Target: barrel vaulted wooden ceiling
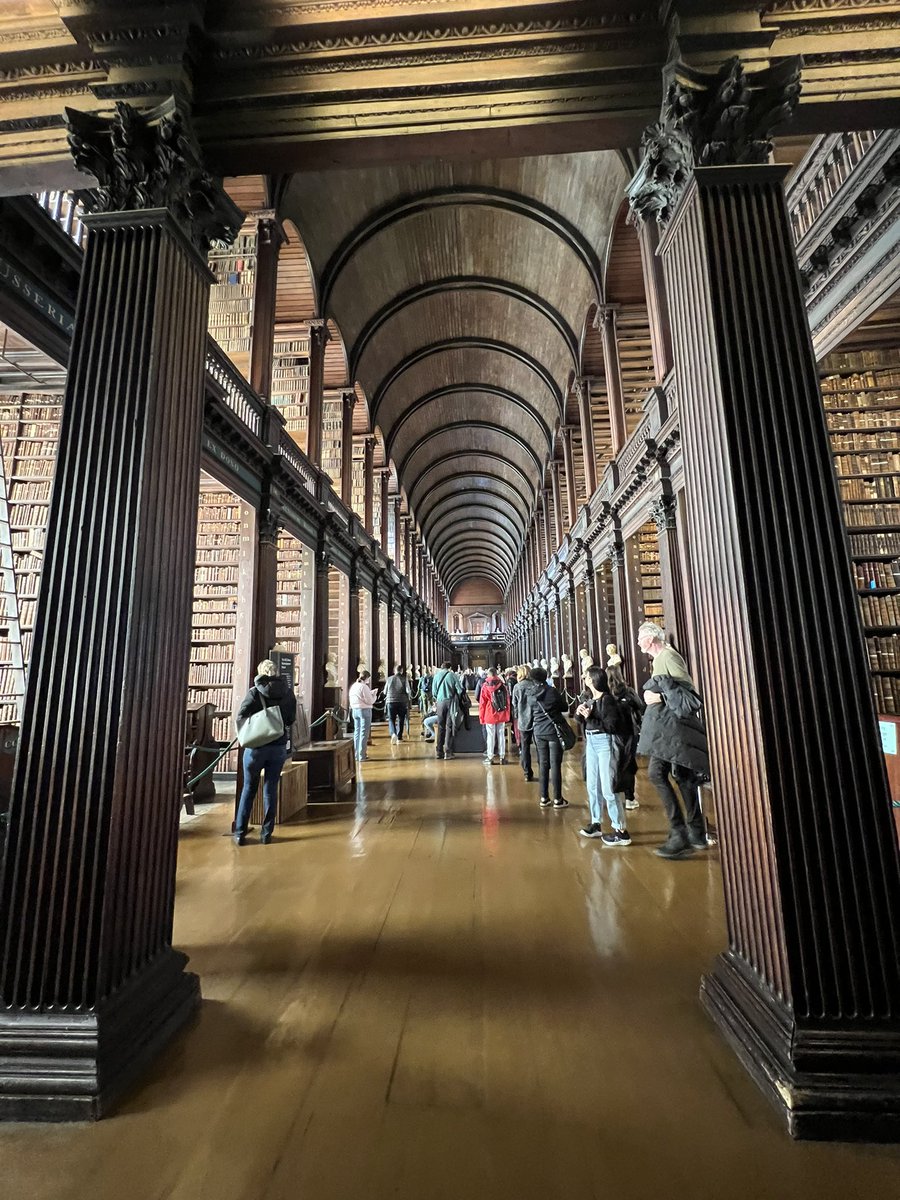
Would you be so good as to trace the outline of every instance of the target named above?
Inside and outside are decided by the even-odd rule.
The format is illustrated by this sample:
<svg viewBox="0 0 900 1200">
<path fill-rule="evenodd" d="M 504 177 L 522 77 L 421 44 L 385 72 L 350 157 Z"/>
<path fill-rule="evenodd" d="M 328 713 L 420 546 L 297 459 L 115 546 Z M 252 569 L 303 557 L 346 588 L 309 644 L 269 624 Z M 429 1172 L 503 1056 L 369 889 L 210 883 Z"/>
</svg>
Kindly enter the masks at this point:
<svg viewBox="0 0 900 1200">
<path fill-rule="evenodd" d="M 617 153 L 600 152 L 467 164 L 433 161 L 405 166 L 296 174 L 288 185 L 279 210 L 300 230 L 317 281 L 322 314 L 336 320 L 346 344 L 351 378 L 358 379 L 369 399 L 370 418 L 398 472 L 398 481 L 448 589 L 470 575 L 487 575 L 505 590 L 517 562 L 564 412 L 564 397 L 578 365 L 579 343 L 588 307 L 600 297 L 603 254 L 627 176 Z"/>
</svg>

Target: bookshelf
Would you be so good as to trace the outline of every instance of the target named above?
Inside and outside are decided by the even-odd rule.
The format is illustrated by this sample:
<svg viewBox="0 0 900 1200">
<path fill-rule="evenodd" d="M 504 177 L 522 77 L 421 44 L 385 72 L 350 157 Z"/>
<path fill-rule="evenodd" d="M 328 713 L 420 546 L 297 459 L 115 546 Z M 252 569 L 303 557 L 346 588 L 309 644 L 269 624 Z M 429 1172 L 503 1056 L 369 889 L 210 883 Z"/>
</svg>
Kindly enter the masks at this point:
<svg viewBox="0 0 900 1200">
<path fill-rule="evenodd" d="M 351 501 L 351 508 L 361 521 L 365 520 L 365 442 L 354 440 L 353 449 Z"/>
<path fill-rule="evenodd" d="M 274 341 L 271 403 L 279 409 L 285 419 L 287 431 L 305 453 L 307 444 L 310 339 L 308 325 L 279 326 Z"/>
<path fill-rule="evenodd" d="M 359 615 L 360 662 L 365 663 L 365 668 L 374 674 L 374 667 L 372 661 L 372 597 L 370 592 L 364 588 L 360 588 L 358 593 Z M 351 663 L 351 669 L 355 670 L 357 664 Z"/>
<path fill-rule="evenodd" d="M 297 691 L 298 697 L 309 717 L 312 696 L 313 668 L 312 658 L 314 585 L 314 552 L 290 534 L 283 532 L 279 534 L 277 547 L 276 640 L 278 646 L 294 654 L 297 676 Z"/>
<path fill-rule="evenodd" d="M 49 503 L 59 437 L 61 396 L 50 394 L 20 394 L 0 397 L 0 446 L 2 450 L 2 522 L 0 556 L 3 623 L 0 627 L 0 711 L 3 723 L 18 723 L 27 668 L 30 658 L 37 601 L 49 513 Z"/>
<path fill-rule="evenodd" d="M 255 218 L 244 223 L 233 245 L 226 250 L 216 250 L 209 252 L 208 263 L 214 277 L 210 295 L 208 322 L 209 332 L 243 375 L 249 379 L 251 345 L 256 278 L 257 238 Z"/>
<path fill-rule="evenodd" d="M 379 677 L 386 678 L 390 673 L 391 668 L 387 666 L 388 627 L 389 617 L 387 604 L 381 601 L 378 606 L 378 613 L 380 660 L 374 664 L 372 669 L 373 677 L 377 681 Z M 384 665 L 384 672 L 379 669 L 382 661 Z"/>
<path fill-rule="evenodd" d="M 857 588 L 875 705 L 880 715 L 900 714 L 900 347 L 867 348 L 834 351 L 820 363 L 822 395 L 849 542 L 852 568 Z"/>
<path fill-rule="evenodd" d="M 658 533 L 654 523 L 648 522 L 643 525 L 638 532 L 638 550 L 643 619 L 656 622 L 665 628 L 665 617 L 662 598 Z"/>
<path fill-rule="evenodd" d="M 207 475 L 202 474 L 199 497 L 188 692 L 188 705 L 214 703 L 213 733 L 215 741 L 226 745 L 234 736 L 233 715 L 250 683 L 252 667 L 249 660 L 255 530 L 255 511 Z M 218 770 L 223 773 L 236 771 L 238 752 L 234 750 L 220 763 Z"/>
<path fill-rule="evenodd" d="M 348 653 L 349 649 L 349 579 L 344 573 L 333 567 L 329 571 L 328 657 L 336 664 L 337 685 L 342 691 L 342 700 L 346 700 L 349 665 Z"/>
<path fill-rule="evenodd" d="M 343 410 L 343 402 L 340 394 L 326 394 L 323 399 L 322 458 L 322 469 L 329 477 L 335 492 L 340 495 L 341 487 Z"/>
</svg>

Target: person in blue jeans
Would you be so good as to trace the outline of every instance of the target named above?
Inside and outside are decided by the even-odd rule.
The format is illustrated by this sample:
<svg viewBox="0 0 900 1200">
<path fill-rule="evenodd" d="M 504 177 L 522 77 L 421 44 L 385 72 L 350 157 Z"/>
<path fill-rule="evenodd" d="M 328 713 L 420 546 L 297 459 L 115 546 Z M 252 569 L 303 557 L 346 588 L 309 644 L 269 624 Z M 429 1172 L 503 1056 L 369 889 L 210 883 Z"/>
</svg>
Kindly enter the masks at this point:
<svg viewBox="0 0 900 1200">
<path fill-rule="evenodd" d="M 277 704 L 281 711 L 285 732 L 272 742 L 260 747 L 246 748 L 243 753 L 243 785 L 233 832 L 234 843 L 244 846 L 249 823 L 250 815 L 259 784 L 260 776 L 264 775 L 263 791 L 264 813 L 260 836 L 260 844 L 271 843 L 276 818 L 278 785 L 282 769 L 290 751 L 290 731 L 296 719 L 296 699 L 289 685 L 279 674 L 275 664 L 267 659 L 259 664 L 256 682 L 245 697 L 236 715 L 235 722 L 238 730 L 249 717 L 267 707 Z"/>
<path fill-rule="evenodd" d="M 357 682 L 350 687 L 348 700 L 353 720 L 353 736 L 356 762 L 367 761 L 367 750 L 372 722 L 373 707 L 377 699 L 377 694 L 370 686 L 370 673 L 364 670 L 359 674 Z"/>
<path fill-rule="evenodd" d="M 617 789 L 626 765 L 623 761 L 622 739 L 631 729 L 630 720 L 621 705 L 609 691 L 606 671 L 592 665 L 583 674 L 584 689 L 575 712 L 584 725 L 586 782 L 591 820 L 580 832 L 583 837 L 601 839 L 604 845 L 618 847 L 632 845 L 626 826 L 624 797 Z M 612 829 L 607 833 L 602 832 L 602 808 L 605 801 Z"/>
</svg>

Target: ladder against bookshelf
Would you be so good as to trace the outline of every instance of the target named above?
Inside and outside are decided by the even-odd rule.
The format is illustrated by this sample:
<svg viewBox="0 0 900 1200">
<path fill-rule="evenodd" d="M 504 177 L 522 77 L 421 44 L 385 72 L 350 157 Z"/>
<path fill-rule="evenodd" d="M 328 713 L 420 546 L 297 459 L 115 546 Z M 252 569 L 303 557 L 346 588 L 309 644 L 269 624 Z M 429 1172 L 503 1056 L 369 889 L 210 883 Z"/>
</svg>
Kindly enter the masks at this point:
<svg viewBox="0 0 900 1200">
<path fill-rule="evenodd" d="M 2 516 L 0 520 L 0 539 L 2 543 L 2 625 L 0 629 L 0 723 L 17 723 L 31 651 L 37 601 L 49 513 L 49 502 L 58 445 L 62 397 L 54 394 L 32 393 L 0 396 L 0 446 L 2 450 Z"/>
<path fill-rule="evenodd" d="M 249 627 L 252 609 L 253 544 L 255 540 L 255 514 L 252 508 L 206 475 L 202 477 L 199 499 L 188 694 L 189 706 L 211 702 L 216 706 L 213 727 L 215 741 L 225 746 L 234 737 L 233 714 L 243 696 L 252 672 L 249 660 Z M 219 764 L 218 773 L 237 770 L 237 751 L 232 751 Z"/>
<path fill-rule="evenodd" d="M 349 602 L 350 594 L 348 576 L 333 566 L 329 570 L 329 611 L 328 634 L 328 659 L 335 664 L 338 689 L 344 693 L 342 699 L 346 699 L 347 682 L 349 671 Z"/>
<path fill-rule="evenodd" d="M 851 561 L 858 592 L 876 710 L 883 716 L 900 714 L 900 348 L 880 346 L 869 349 L 846 349 L 833 352 L 820 363 L 822 395 L 850 547 Z"/>
<path fill-rule="evenodd" d="M 277 549 L 276 636 L 277 644 L 295 655 L 296 676 L 298 697 L 308 716 L 311 708 L 313 673 L 312 652 L 313 632 L 314 578 L 314 552 L 295 537 L 283 531 L 279 534 Z"/>
<path fill-rule="evenodd" d="M 243 375 L 249 378 L 253 315 L 255 295 L 257 247 L 256 219 L 250 218 L 245 222 L 234 243 L 226 250 L 211 250 L 207 262 L 215 278 L 210 295 L 208 323 L 209 332 Z"/>
<path fill-rule="evenodd" d="M 286 422 L 285 428 L 305 453 L 307 448 L 310 337 L 308 325 L 279 325 L 274 340 L 271 403 L 279 409 Z"/>
</svg>

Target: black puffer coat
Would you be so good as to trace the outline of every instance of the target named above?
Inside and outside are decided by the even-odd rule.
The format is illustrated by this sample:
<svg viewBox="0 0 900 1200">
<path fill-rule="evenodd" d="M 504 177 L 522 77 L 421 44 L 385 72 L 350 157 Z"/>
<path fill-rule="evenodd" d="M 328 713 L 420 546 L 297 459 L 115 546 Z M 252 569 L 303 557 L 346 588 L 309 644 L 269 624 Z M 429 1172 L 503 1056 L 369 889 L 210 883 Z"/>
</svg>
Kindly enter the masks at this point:
<svg viewBox="0 0 900 1200">
<path fill-rule="evenodd" d="M 527 688 L 523 688 L 519 701 L 518 718 L 520 727 L 526 730 L 531 729 L 535 735 L 547 739 L 554 739 L 557 735 L 554 717 L 564 719 L 567 709 L 564 699 L 554 687 L 529 680 Z"/>
<path fill-rule="evenodd" d="M 643 720 L 637 748 L 638 753 L 664 760 L 691 770 L 702 780 L 709 780 L 709 760 L 706 730 L 701 718 L 702 700 L 693 687 L 668 675 L 651 677 L 643 686 L 643 690 L 660 694 L 662 703 L 648 705 Z"/>
</svg>

